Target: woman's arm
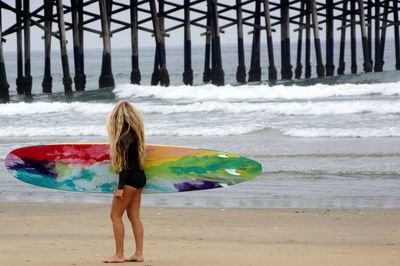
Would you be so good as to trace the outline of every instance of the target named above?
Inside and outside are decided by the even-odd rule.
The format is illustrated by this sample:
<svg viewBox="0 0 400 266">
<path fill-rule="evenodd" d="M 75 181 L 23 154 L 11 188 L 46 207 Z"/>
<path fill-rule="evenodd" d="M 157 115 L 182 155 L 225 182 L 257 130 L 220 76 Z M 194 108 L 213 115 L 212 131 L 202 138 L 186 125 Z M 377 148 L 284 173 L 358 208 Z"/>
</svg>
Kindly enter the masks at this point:
<svg viewBox="0 0 400 266">
<path fill-rule="evenodd" d="M 123 168 L 121 172 L 119 174 L 119 178 L 118 189 L 123 189 L 124 184 L 125 184 L 127 173 L 127 169 L 125 168 Z"/>
</svg>

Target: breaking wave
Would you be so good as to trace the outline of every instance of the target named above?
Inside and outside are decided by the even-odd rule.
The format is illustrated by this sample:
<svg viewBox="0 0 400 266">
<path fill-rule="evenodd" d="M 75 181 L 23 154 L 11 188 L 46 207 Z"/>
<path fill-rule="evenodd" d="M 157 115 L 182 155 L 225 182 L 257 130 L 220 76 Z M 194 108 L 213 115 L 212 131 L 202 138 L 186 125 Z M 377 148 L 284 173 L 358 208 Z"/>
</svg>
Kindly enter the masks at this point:
<svg viewBox="0 0 400 266">
<path fill-rule="evenodd" d="M 144 113 L 172 114 L 206 112 L 211 113 L 220 112 L 236 114 L 241 113 L 261 113 L 276 115 L 330 115 L 349 114 L 366 113 L 389 114 L 395 114 L 400 113 L 400 101 L 378 100 L 352 100 L 350 101 L 319 101 L 297 102 L 266 102 L 262 103 L 258 102 L 223 102 L 213 101 L 183 104 L 159 104 L 137 103 L 138 108 Z M 81 115 L 106 114 L 112 109 L 113 103 L 88 103 L 36 102 L 34 103 L 13 103 L 0 105 L 0 116 L 26 115 L 75 113 Z"/>
<path fill-rule="evenodd" d="M 219 87 L 213 85 L 193 86 L 172 86 L 167 88 L 158 86 L 141 86 L 129 84 L 118 84 L 113 92 L 120 98 L 154 98 L 168 100 L 180 100 L 203 101 L 207 100 L 218 101 L 274 100 L 275 99 L 310 99 L 331 97 L 358 96 L 375 94 L 380 95 L 400 95 L 400 82 L 394 82 L 392 83 L 368 84 L 342 84 L 334 85 L 318 84 L 311 86 L 305 86 L 291 85 L 293 86 L 277 85 L 272 86 L 266 85 L 245 85 L 237 86 L 227 85 Z"/>
</svg>

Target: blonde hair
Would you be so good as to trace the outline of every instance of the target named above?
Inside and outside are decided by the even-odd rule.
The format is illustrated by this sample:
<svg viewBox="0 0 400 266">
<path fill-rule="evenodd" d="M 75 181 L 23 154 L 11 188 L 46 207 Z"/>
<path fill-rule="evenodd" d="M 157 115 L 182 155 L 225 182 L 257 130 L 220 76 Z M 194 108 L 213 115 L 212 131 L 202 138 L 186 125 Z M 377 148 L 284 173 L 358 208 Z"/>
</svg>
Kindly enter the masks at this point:
<svg viewBox="0 0 400 266">
<path fill-rule="evenodd" d="M 129 145 L 132 141 L 136 141 L 138 154 L 138 162 L 140 167 L 143 168 L 144 161 L 146 153 L 146 148 L 144 134 L 144 128 L 142 116 L 139 110 L 127 101 L 119 101 L 111 111 L 108 116 L 107 121 L 107 129 L 110 142 L 110 155 L 113 168 L 116 173 L 121 172 L 123 168 L 127 165 L 125 153 L 128 152 Z"/>
</svg>

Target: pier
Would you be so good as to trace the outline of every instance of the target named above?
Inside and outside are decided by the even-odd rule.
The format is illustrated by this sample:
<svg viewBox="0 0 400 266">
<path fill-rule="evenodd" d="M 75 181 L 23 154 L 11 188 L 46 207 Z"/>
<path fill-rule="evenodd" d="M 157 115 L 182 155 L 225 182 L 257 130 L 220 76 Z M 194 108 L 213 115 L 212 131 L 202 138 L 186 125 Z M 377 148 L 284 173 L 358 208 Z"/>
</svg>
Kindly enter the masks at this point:
<svg viewBox="0 0 400 266">
<path fill-rule="evenodd" d="M 10 96 L 9 89 L 10 82 L 15 82 L 17 94 L 32 95 L 31 56 L 31 27 L 37 27 L 43 31 L 44 67 L 42 87 L 44 93 L 52 93 L 51 52 L 51 45 L 59 45 L 62 65 L 64 90 L 66 94 L 85 90 L 86 79 L 85 72 L 85 34 L 96 34 L 101 36 L 103 49 L 101 69 L 98 84 L 99 88 L 114 86 L 115 82 L 112 70 L 112 55 L 111 38 L 117 34 L 131 34 L 131 84 L 141 84 L 141 72 L 139 62 L 139 30 L 153 36 L 155 46 L 153 71 L 150 84 L 166 86 L 170 84 L 167 60 L 166 38 L 172 38 L 179 28 L 184 30 L 182 73 L 182 84 L 193 85 L 191 28 L 196 27 L 201 29 L 205 47 L 204 60 L 203 81 L 220 86 L 225 84 L 223 62 L 221 51 L 221 38 L 227 28 L 235 28 L 237 35 L 229 37 L 237 42 L 237 67 L 236 78 L 238 83 L 255 82 L 265 80 L 273 81 L 311 78 L 313 72 L 320 78 L 346 73 L 374 72 L 382 72 L 385 61 L 385 47 L 392 41 L 395 51 L 395 65 L 389 67 L 400 71 L 400 51 L 399 12 L 400 0 L 327 0 L 323 1 L 311 0 L 306 1 L 292 0 L 183 0 L 176 1 L 155 0 L 43 0 L 39 7 L 31 8 L 33 1 L 25 0 L 0 1 L 0 102 L 7 102 Z M 7 80 L 7 63 L 4 59 L 3 45 L 15 46 L 17 58 L 17 79 L 12 81 Z M 244 34 L 250 34 L 252 39 L 251 45 L 250 66 L 245 66 Z M 10 27 L 4 29 L 2 12 L 12 13 L 15 20 Z M 362 50 L 362 66 L 357 65 L 357 49 Z M 15 35 L 16 43 L 5 42 L 10 35 Z M 266 58 L 261 57 L 261 44 L 268 53 Z M 345 52 L 348 48 L 350 52 L 350 62 L 346 62 Z M 339 42 L 339 53 L 335 54 L 335 40 Z M 280 42 L 280 50 L 273 49 L 274 42 Z M 261 69 L 261 61 L 267 62 L 268 69 Z M 72 30 L 72 40 L 67 40 L 66 33 Z M 291 50 L 291 43 L 297 43 L 297 50 Z M 68 59 L 72 55 L 74 64 L 70 67 Z M 95 21 L 101 25 L 100 29 L 92 26 Z M 311 64 L 312 53 L 317 61 Z M 121 14 L 129 19 L 121 19 Z M 280 61 L 278 70 L 276 61 Z M 73 54 L 67 54 L 72 49 Z M 359 40 L 362 45 L 358 48 Z"/>
</svg>

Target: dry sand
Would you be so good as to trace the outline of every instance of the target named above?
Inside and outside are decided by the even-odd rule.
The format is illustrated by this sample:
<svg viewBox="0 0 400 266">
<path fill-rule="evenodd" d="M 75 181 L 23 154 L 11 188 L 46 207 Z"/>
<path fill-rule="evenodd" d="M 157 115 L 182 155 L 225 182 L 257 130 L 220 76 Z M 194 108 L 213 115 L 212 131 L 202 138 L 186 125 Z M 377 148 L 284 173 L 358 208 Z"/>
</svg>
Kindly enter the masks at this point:
<svg viewBox="0 0 400 266">
<path fill-rule="evenodd" d="M 149 208 L 142 209 L 142 218 L 145 228 L 145 263 L 126 263 L 130 265 L 299 265 L 311 265 L 369 266 L 400 265 L 400 209 L 203 209 Z M 109 206 L 101 205 L 77 204 L 13 203 L 0 203 L 0 265 L 104 265 L 99 261 L 113 254 L 114 246 L 111 225 L 108 216 Z M 132 231 L 126 221 L 126 252 L 128 256 L 133 250 Z"/>
</svg>

